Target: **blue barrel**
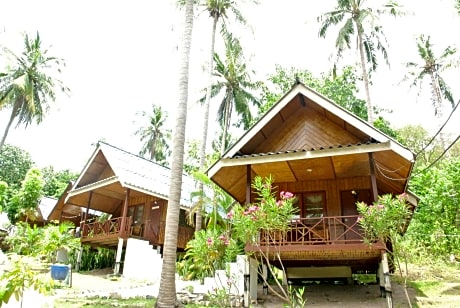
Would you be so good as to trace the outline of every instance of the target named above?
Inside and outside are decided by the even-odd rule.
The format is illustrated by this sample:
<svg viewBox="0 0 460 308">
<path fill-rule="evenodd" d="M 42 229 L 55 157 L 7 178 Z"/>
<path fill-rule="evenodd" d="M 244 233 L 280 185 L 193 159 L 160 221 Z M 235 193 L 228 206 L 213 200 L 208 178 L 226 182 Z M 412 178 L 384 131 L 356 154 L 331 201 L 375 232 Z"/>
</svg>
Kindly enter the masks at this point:
<svg viewBox="0 0 460 308">
<path fill-rule="evenodd" d="M 69 267 L 68 265 L 58 264 L 55 264 L 51 265 L 51 275 L 52 279 L 57 280 L 63 281 L 64 280 L 67 278 L 69 271 Z"/>
</svg>

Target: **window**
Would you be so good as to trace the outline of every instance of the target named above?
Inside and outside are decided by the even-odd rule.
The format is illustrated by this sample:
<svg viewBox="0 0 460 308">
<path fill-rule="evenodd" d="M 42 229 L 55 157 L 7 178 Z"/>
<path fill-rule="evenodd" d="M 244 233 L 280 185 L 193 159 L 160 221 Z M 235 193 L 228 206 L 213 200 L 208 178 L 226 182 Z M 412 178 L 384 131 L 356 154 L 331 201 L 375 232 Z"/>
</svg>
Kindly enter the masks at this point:
<svg viewBox="0 0 460 308">
<path fill-rule="evenodd" d="M 300 209 L 294 214 L 294 219 L 303 218 L 319 218 L 325 216 L 326 202 L 326 195 L 324 191 L 320 191 L 318 192 L 314 192 L 296 193 L 295 198 L 293 202 L 293 207 Z"/>
<path fill-rule="evenodd" d="M 308 193 L 303 193 L 303 201 L 304 217 L 308 218 L 312 218 L 323 217 L 324 212 L 325 208 L 325 193 L 323 192 L 310 192 Z"/>
<path fill-rule="evenodd" d="M 130 206 L 128 209 L 128 217 L 132 217 L 133 221 L 132 224 L 135 225 L 139 225 L 143 223 L 144 204 L 137 204 L 139 205 Z"/>
</svg>

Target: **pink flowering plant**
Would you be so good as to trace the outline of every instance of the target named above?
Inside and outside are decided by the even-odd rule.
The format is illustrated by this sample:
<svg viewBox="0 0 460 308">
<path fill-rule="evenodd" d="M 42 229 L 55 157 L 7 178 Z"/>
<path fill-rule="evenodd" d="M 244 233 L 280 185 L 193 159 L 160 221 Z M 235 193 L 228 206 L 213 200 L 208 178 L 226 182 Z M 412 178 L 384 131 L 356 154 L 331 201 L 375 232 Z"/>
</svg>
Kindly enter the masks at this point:
<svg viewBox="0 0 460 308">
<path fill-rule="evenodd" d="M 388 254 L 390 253 L 392 264 L 399 269 L 400 276 L 404 278 L 403 286 L 407 301 L 411 307 L 410 300 L 407 289 L 407 275 L 408 271 L 407 260 L 407 254 L 401 244 L 401 238 L 404 233 L 411 218 L 412 212 L 407 201 L 408 197 L 406 193 L 395 196 L 388 194 L 379 196 L 377 202 L 371 205 L 361 202 L 357 202 L 357 208 L 360 215 L 358 219 L 360 225 L 363 229 L 365 234 L 365 239 L 369 244 L 380 241 L 386 245 Z M 402 262 L 405 266 L 405 273 L 403 276 L 402 266 Z"/>
<path fill-rule="evenodd" d="M 246 243 L 254 243 L 259 240 L 258 235 L 262 230 L 268 234 L 273 232 L 284 233 L 290 228 L 290 222 L 293 218 L 296 210 L 293 205 L 294 196 L 291 192 L 281 191 L 278 199 L 276 192 L 274 192 L 275 187 L 271 186 L 273 181 L 271 177 L 265 179 L 259 176 L 254 178 L 252 187 L 257 195 L 254 203 L 246 205 L 237 205 L 227 214 L 227 218 L 230 219 L 232 227 L 232 236 Z"/>
<path fill-rule="evenodd" d="M 273 181 L 272 177 L 264 178 L 258 176 L 253 179 L 252 187 L 255 194 L 257 195 L 254 203 L 245 205 L 237 205 L 227 214 L 227 218 L 230 220 L 232 237 L 243 243 L 251 245 L 259 252 L 255 255 L 259 260 L 259 264 L 270 264 L 270 260 L 277 259 L 283 272 L 285 271 L 280 255 L 280 245 L 285 234 L 290 228 L 290 223 L 294 217 L 298 210 L 293 204 L 295 197 L 293 193 L 285 191 L 275 192 L 278 190 L 272 185 Z M 292 297 L 288 290 L 283 287 L 278 279 L 275 280 L 277 288 L 267 282 L 265 277 L 261 273 L 259 267 L 259 273 L 271 292 L 279 297 L 292 304 Z M 272 266 L 267 266 L 273 278 L 277 276 Z"/>
<path fill-rule="evenodd" d="M 241 252 L 241 248 L 234 239 L 229 236 L 228 232 L 217 228 L 211 228 L 197 232 L 196 231 L 194 238 L 187 243 L 186 252 L 182 260 L 177 263 L 178 271 L 184 280 L 193 280 L 197 279 L 203 281 L 205 277 L 210 277 L 214 276 L 215 270 L 225 269 L 226 262 L 233 261 L 237 254 Z"/>
<path fill-rule="evenodd" d="M 357 205 L 359 216 L 358 220 L 360 225 L 364 231 L 366 240 L 371 243 L 379 240 L 385 243 L 393 240 L 398 236 L 403 234 L 411 216 L 411 212 L 407 200 L 407 194 L 401 194 L 397 196 L 388 194 L 377 197 L 379 199 L 370 206 L 363 202 L 358 202 Z"/>
</svg>

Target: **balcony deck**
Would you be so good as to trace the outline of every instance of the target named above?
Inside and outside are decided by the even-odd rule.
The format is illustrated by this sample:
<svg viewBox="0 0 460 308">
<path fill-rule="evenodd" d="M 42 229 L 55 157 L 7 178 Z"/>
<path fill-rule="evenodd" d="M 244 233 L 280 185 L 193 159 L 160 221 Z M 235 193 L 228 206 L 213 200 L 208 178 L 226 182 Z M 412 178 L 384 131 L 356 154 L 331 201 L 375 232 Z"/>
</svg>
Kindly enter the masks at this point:
<svg viewBox="0 0 460 308">
<path fill-rule="evenodd" d="M 351 266 L 354 271 L 369 270 L 376 271 L 382 250 L 386 248 L 381 242 L 370 245 L 364 241 L 364 234 L 357 221 L 358 216 L 332 216 L 318 218 L 304 218 L 293 220 L 290 229 L 285 232 L 261 232 L 258 242 L 246 246 L 246 251 L 252 252 L 259 257 L 262 253 L 267 254 L 275 266 L 281 266 L 277 254 L 285 267 L 313 266 L 323 266 L 342 265 Z"/>
<path fill-rule="evenodd" d="M 117 248 L 119 238 L 127 239 L 131 237 L 148 241 L 152 245 L 159 246 L 164 244 L 165 234 L 165 223 L 160 222 L 159 231 L 158 233 L 153 231 L 152 224 L 148 220 L 145 224 L 133 226 L 130 218 L 117 217 L 101 222 L 97 221 L 90 223 L 86 223 L 82 225 L 81 234 L 81 243 L 97 247 Z M 183 226 L 179 226 L 178 239 L 177 247 L 180 249 L 184 249 L 188 241 L 192 238 L 194 229 L 190 227 Z M 122 226 L 123 219 L 125 219 L 124 229 Z"/>
</svg>

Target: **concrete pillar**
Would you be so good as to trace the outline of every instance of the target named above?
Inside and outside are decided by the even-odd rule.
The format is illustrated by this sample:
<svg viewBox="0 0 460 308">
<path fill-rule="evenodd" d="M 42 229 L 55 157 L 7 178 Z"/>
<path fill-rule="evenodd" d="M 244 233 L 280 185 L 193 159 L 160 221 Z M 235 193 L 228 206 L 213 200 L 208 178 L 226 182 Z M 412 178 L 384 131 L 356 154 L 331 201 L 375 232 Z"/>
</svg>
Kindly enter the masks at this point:
<svg viewBox="0 0 460 308">
<path fill-rule="evenodd" d="M 83 246 L 80 246 L 80 249 L 78 253 L 77 258 L 76 269 L 74 269 L 78 272 L 80 269 L 81 262 L 83 249 Z"/>
<path fill-rule="evenodd" d="M 123 246 L 123 242 L 124 242 L 123 238 L 119 238 L 118 240 L 118 244 L 115 263 L 114 273 L 115 275 L 119 275 L 120 271 L 121 256 L 122 254 Z"/>
<path fill-rule="evenodd" d="M 250 258 L 250 302 L 253 303 L 257 303 L 258 275 L 258 262 L 256 259 Z"/>
</svg>

